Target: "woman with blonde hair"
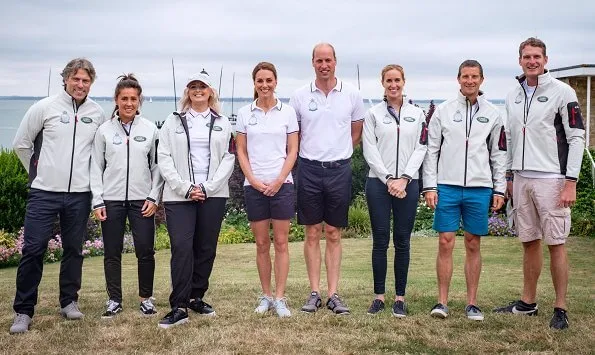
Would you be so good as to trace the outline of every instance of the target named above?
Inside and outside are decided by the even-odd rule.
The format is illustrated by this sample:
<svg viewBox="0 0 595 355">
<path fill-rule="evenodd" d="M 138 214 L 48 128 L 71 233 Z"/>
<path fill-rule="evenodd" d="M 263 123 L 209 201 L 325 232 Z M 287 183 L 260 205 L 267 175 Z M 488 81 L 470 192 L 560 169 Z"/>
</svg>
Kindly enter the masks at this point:
<svg viewBox="0 0 595 355">
<path fill-rule="evenodd" d="M 372 260 L 375 298 L 368 310 L 368 314 L 376 314 L 384 309 L 384 298 L 387 267 L 387 251 L 390 239 L 390 222 L 392 209 L 393 227 L 393 237 L 395 249 L 394 263 L 395 285 L 396 294 L 391 313 L 396 317 L 406 317 L 407 309 L 404 299 L 408 273 L 410 254 L 410 237 L 414 224 L 419 195 L 418 172 L 427 150 L 427 131 L 424 113 L 421 109 L 405 101 L 403 93 L 405 82 L 404 69 L 398 65 L 392 64 L 384 67 L 381 73 L 381 82 L 384 88 L 384 101 L 370 108 L 365 115 L 363 133 L 363 152 L 370 169 L 366 184 L 366 196 L 372 228 L 373 238 Z"/>
<path fill-rule="evenodd" d="M 160 130 L 158 152 L 159 166 L 166 183 L 163 194 L 167 225 L 171 246 L 171 272 L 172 290 L 169 301 L 172 310 L 159 322 L 159 327 L 166 328 L 188 322 L 188 308 L 203 316 L 214 316 L 215 312 L 212 306 L 202 300 L 208 288 L 210 276 L 216 254 L 217 241 L 225 211 L 226 200 L 229 196 L 228 182 L 233 170 L 235 158 L 230 151 L 232 128 L 228 119 L 219 113 L 219 101 L 208 74 L 204 70 L 189 78 L 180 103 L 180 111 L 170 114 Z"/>
<path fill-rule="evenodd" d="M 247 214 L 251 229 L 256 241 L 257 253 L 256 261 L 263 295 L 259 299 L 259 303 L 255 310 L 256 313 L 262 314 L 274 309 L 279 317 L 291 317 L 284 294 L 289 267 L 288 238 L 291 218 L 295 215 L 295 193 L 291 171 L 297 158 L 298 144 L 298 125 L 295 111 L 290 105 L 282 103 L 274 94 L 277 83 L 277 72 L 273 63 L 261 62 L 256 65 L 252 73 L 254 85 L 254 102 L 239 109 L 236 127 L 237 135 L 236 139 L 238 159 L 245 177 L 244 188 Z M 274 299 L 271 288 L 270 227 L 272 223 L 274 246 L 275 295 Z"/>
</svg>

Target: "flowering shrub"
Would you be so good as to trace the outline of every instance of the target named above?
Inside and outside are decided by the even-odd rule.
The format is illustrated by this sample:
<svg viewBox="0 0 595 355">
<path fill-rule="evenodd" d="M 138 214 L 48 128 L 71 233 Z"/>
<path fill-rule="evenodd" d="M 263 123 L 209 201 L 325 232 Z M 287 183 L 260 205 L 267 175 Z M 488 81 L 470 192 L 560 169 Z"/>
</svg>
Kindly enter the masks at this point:
<svg viewBox="0 0 595 355">
<path fill-rule="evenodd" d="M 488 218 L 488 234 L 492 236 L 503 237 L 516 237 L 516 231 L 512 228 L 509 227 L 507 217 L 505 214 L 499 214 L 495 212 Z"/>
</svg>

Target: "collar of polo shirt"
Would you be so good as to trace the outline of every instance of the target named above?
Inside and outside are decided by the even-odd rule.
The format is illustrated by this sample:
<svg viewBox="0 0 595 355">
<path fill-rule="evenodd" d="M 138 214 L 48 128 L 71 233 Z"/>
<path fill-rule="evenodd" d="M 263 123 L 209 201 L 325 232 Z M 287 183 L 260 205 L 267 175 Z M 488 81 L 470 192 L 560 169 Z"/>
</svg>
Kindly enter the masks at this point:
<svg viewBox="0 0 595 355">
<path fill-rule="evenodd" d="M 281 100 L 275 97 L 276 101 L 276 105 L 273 107 L 275 108 L 279 111 L 281 111 L 283 105 Z M 256 104 L 257 100 L 256 98 L 252 103 L 250 107 L 250 110 L 253 111 L 257 109 L 261 110 L 258 108 Z"/>
<path fill-rule="evenodd" d="M 337 82 L 335 86 L 332 91 L 337 91 L 341 92 L 343 87 L 343 85 L 342 81 L 338 78 L 336 78 Z M 316 90 L 323 92 L 317 87 L 316 86 L 315 81 L 314 81 L 310 83 L 310 88 L 311 92 L 318 91 Z"/>
</svg>

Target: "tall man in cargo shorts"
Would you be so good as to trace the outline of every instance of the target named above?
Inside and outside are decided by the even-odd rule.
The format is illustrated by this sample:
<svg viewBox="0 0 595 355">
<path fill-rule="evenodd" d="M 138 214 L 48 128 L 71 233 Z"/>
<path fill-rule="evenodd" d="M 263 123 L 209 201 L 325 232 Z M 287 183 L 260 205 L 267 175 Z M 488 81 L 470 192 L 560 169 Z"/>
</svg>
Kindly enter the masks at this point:
<svg viewBox="0 0 595 355">
<path fill-rule="evenodd" d="M 347 218 L 350 200 L 352 179 L 350 161 L 354 146 L 360 142 L 365 112 L 362 97 L 357 88 L 335 77 L 336 57 L 334 48 L 330 44 L 322 43 L 314 47 L 312 55 L 312 65 L 315 71 L 316 80 L 297 90 L 289 102 L 296 112 L 300 128 L 300 144 L 297 183 L 298 196 L 297 205 L 298 223 L 306 226 L 304 252 L 311 290 L 306 303 L 302 308 L 302 312 L 314 312 L 322 306 L 319 289 L 321 261 L 320 241 L 323 223 L 326 242 L 325 261 L 327 272 L 328 294 L 327 307 L 336 314 L 349 314 L 349 309 L 337 293 L 341 259 L 341 228 L 347 226 Z"/>
<path fill-rule="evenodd" d="M 548 61 L 545 42 L 535 38 L 530 38 L 519 45 L 519 63 L 524 73 L 517 78 L 519 85 L 506 97 L 506 107 L 508 114 L 507 135 L 509 155 L 507 167 L 508 193 L 516 210 L 515 221 L 519 239 L 523 243 L 524 255 L 523 269 L 524 285 L 521 299 L 493 311 L 500 313 L 509 313 L 529 315 L 537 315 L 536 290 L 543 262 L 542 253 L 542 240 L 547 244 L 550 254 L 550 268 L 556 296 L 553 316 L 550 323 L 551 329 L 564 329 L 568 327 L 566 300 L 568 277 L 568 264 L 565 243 L 570 230 L 570 207 L 576 202 L 576 186 L 581 164 L 585 141 L 585 130 L 575 91 L 568 85 L 552 77 L 545 67 Z"/>
<path fill-rule="evenodd" d="M 24 244 L 17 272 L 15 297 L 13 307 L 16 314 L 10 333 L 22 333 L 28 331 L 33 316 L 43 269 L 43 259 L 57 216 L 59 214 L 63 252 L 59 278 L 61 315 L 68 319 L 81 319 L 83 315 L 78 308 L 78 292 L 80 288 L 83 261 L 82 248 L 91 206 L 90 177 L 90 167 L 91 149 L 96 131 L 105 120 L 105 115 L 101 107 L 87 96 L 96 76 L 95 69 L 89 61 L 83 58 L 75 58 L 68 63 L 62 73 L 64 88 L 58 94 L 44 99 L 32 105 L 23 118 L 13 143 L 14 149 L 29 175 L 30 189 L 27 203 L 24 227 Z"/>
</svg>

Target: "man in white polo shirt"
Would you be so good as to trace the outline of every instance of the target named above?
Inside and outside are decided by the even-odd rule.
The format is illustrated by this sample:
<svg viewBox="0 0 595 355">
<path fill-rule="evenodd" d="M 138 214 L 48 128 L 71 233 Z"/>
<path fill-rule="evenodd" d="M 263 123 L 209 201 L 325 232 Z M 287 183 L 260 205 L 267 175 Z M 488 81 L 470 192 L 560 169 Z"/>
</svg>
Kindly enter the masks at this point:
<svg viewBox="0 0 595 355">
<path fill-rule="evenodd" d="M 297 201 L 298 223 L 306 226 L 306 240 L 304 246 L 304 253 L 311 289 L 311 293 L 301 311 L 313 313 L 323 305 L 319 291 L 321 260 L 320 242 L 323 222 L 326 242 L 325 261 L 327 272 L 328 294 L 327 307 L 336 314 L 349 314 L 349 309 L 337 294 L 342 250 L 341 245 L 341 228 L 347 226 L 352 180 L 350 161 L 354 146 L 360 142 L 365 111 L 361 94 L 355 87 L 342 81 L 335 77 L 336 57 L 334 47 L 327 43 L 320 43 L 313 48 L 312 61 L 316 77 L 315 81 L 297 90 L 290 101 L 296 112 L 300 128 L 300 145 L 297 184 L 298 197 Z"/>
</svg>

